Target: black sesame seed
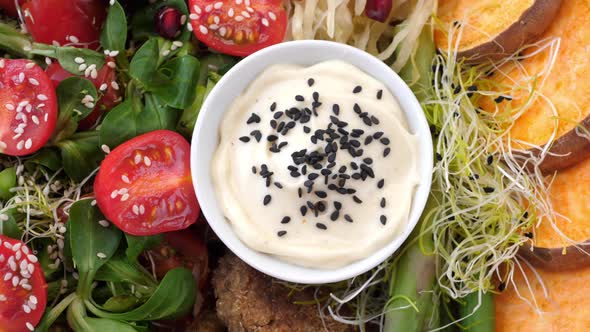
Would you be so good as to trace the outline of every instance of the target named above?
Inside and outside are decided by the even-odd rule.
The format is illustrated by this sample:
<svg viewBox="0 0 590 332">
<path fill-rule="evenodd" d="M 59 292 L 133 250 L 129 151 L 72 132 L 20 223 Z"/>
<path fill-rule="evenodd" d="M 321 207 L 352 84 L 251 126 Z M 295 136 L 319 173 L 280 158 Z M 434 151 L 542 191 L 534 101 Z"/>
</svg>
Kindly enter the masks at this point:
<svg viewBox="0 0 590 332">
<path fill-rule="evenodd" d="M 498 97 L 494 99 L 495 104 L 496 103 L 500 103 L 505 99 L 504 96 L 498 96 Z"/>
<path fill-rule="evenodd" d="M 310 133 L 311 131 L 311 129 L 309 127 L 305 126 L 303 126 L 303 129 L 305 133 Z"/>
<path fill-rule="evenodd" d="M 243 136 L 239 138 L 239 140 L 245 143 L 249 142 L 250 140 L 251 139 L 247 136 Z"/>
<path fill-rule="evenodd" d="M 283 185 L 279 182 L 274 182 L 274 184 L 277 188 L 282 189 L 283 189 Z"/>
<path fill-rule="evenodd" d="M 273 112 L 274 112 L 277 106 L 277 103 L 275 102 L 273 102 L 270 107 L 270 111 Z"/>
<path fill-rule="evenodd" d="M 366 174 L 372 178 L 374 178 L 374 174 L 373 169 L 365 164 L 361 164 L 360 166 L 361 170 L 365 172 Z"/>
<path fill-rule="evenodd" d="M 278 146 L 279 149 L 281 149 L 285 146 L 288 145 L 288 142 L 284 141 L 286 142 L 281 142 Z"/>
<path fill-rule="evenodd" d="M 301 198 L 302 196 L 302 190 L 299 186 L 298 191 L 298 197 Z"/>
<path fill-rule="evenodd" d="M 270 120 L 270 126 L 274 129 L 278 128 L 277 127 L 277 121 L 273 119 L 274 120 Z"/>
<path fill-rule="evenodd" d="M 304 101 L 304 97 L 301 95 L 296 95 L 295 98 L 295 100 L 300 102 Z"/>
<path fill-rule="evenodd" d="M 257 142 L 261 142 L 260 141 L 262 137 L 262 133 L 258 130 L 255 130 L 253 131 L 249 134 L 255 137 L 253 138 L 255 138 Z"/>
<path fill-rule="evenodd" d="M 315 204 L 313 202 L 309 201 L 306 202 L 308 208 L 313 210 L 314 208 L 315 210 Z"/>
<path fill-rule="evenodd" d="M 375 132 L 373 135 L 373 138 L 376 139 L 380 139 L 383 135 L 384 133 L 380 131 L 379 132 Z"/>
<path fill-rule="evenodd" d="M 377 186 L 379 189 L 383 188 L 385 180 L 384 182 L 384 179 L 382 179 L 378 181 Z"/>
<path fill-rule="evenodd" d="M 353 197 L 353 201 L 354 201 L 359 204 L 362 204 L 362 200 L 355 195 Z"/>
<path fill-rule="evenodd" d="M 332 110 L 334 114 L 338 116 L 340 111 L 339 105 L 338 104 L 334 104 L 332 107 Z"/>
<path fill-rule="evenodd" d="M 484 187 L 483 188 L 484 192 L 487 193 L 493 193 L 495 190 L 495 188 L 491 187 L 486 187 L 488 186 Z"/>
<path fill-rule="evenodd" d="M 316 223 L 316 226 L 318 229 L 327 230 L 327 226 L 325 224 L 321 223 Z"/>
<path fill-rule="evenodd" d="M 387 219 L 385 215 L 381 215 L 380 218 L 380 222 L 383 224 L 381 225 L 386 225 L 387 221 Z"/>
<path fill-rule="evenodd" d="M 313 186 L 314 182 L 315 181 L 310 180 L 306 180 L 304 183 L 304 186 L 308 188 Z"/>
<path fill-rule="evenodd" d="M 501 293 L 502 292 L 504 291 L 506 287 L 506 283 L 502 282 L 498 285 L 498 289 Z"/>
<path fill-rule="evenodd" d="M 358 114 L 362 113 L 362 111 L 360 107 L 356 102 L 353 107 L 354 112 Z"/>
<path fill-rule="evenodd" d="M 307 207 L 303 205 L 300 208 L 300 212 L 302 216 L 305 216 L 307 212 Z"/>
<path fill-rule="evenodd" d="M 250 117 L 248 119 L 246 123 L 248 124 L 255 123 L 260 123 L 261 119 L 257 114 L 253 113 L 252 113 Z"/>
<path fill-rule="evenodd" d="M 372 123 L 369 117 L 363 117 L 362 120 L 364 124 L 368 126 L 372 126 Z"/>
<path fill-rule="evenodd" d="M 361 143 L 357 140 L 350 140 L 349 142 L 353 147 L 357 148 L 361 146 Z"/>
<path fill-rule="evenodd" d="M 257 173 L 257 170 L 255 166 L 252 166 L 252 173 L 255 174 Z"/>
<path fill-rule="evenodd" d="M 277 112 L 273 115 L 273 118 L 278 120 L 279 118 L 283 116 L 284 113 L 281 111 Z"/>
<path fill-rule="evenodd" d="M 330 218 L 332 221 L 336 221 L 339 217 L 339 212 L 340 211 L 336 210 L 331 213 Z"/>
<path fill-rule="evenodd" d="M 372 122 L 374 123 L 372 124 L 378 125 L 380 123 L 378 119 L 379 118 L 374 117 L 376 116 L 372 116 L 370 117 Z"/>
<path fill-rule="evenodd" d="M 338 118 L 335 116 L 330 116 L 330 119 L 332 123 L 336 125 L 340 122 Z"/>
<path fill-rule="evenodd" d="M 442 159 L 443 159 L 441 154 L 440 153 L 436 153 L 436 158 L 438 161 L 442 161 Z"/>
<path fill-rule="evenodd" d="M 277 233 L 278 237 L 281 237 L 287 234 L 287 231 L 283 230 L 282 230 Z"/>
<path fill-rule="evenodd" d="M 334 201 L 333 203 L 336 210 L 340 210 L 342 208 L 342 204 L 338 201 Z"/>
<path fill-rule="evenodd" d="M 377 99 L 380 100 L 382 99 L 383 91 L 384 90 L 378 90 L 377 94 L 376 95 Z"/>
<path fill-rule="evenodd" d="M 365 138 L 364 145 L 368 145 L 373 141 L 373 137 L 372 136 L 368 136 Z"/>
<path fill-rule="evenodd" d="M 291 172 L 290 171 L 290 176 L 294 178 L 296 178 L 300 176 L 301 174 L 299 172 L 295 171 Z"/>
<path fill-rule="evenodd" d="M 356 180 L 361 179 L 361 174 L 359 173 L 353 173 L 351 177 Z"/>
<path fill-rule="evenodd" d="M 326 207 L 324 203 L 320 201 L 316 205 L 317 210 L 320 212 L 324 212 Z"/>
<path fill-rule="evenodd" d="M 276 132 L 280 132 L 284 129 L 285 125 L 285 122 L 280 122 L 276 129 L 278 131 Z M 277 114 L 279 113 L 274 113 Z"/>
<path fill-rule="evenodd" d="M 360 86 L 356 86 L 353 90 L 352 92 L 356 94 L 356 93 L 360 93 L 362 91 L 362 87 Z"/>
<path fill-rule="evenodd" d="M 523 234 L 525 235 L 523 236 L 527 236 L 525 237 L 532 239 L 533 237 L 533 233 L 531 232 L 527 232 Z"/>
<path fill-rule="evenodd" d="M 291 129 L 295 127 L 296 123 L 294 121 L 290 121 L 286 124 L 286 128 Z"/>
<path fill-rule="evenodd" d="M 319 93 L 316 91 L 315 90 L 312 94 L 312 96 L 313 100 L 317 102 L 319 99 Z"/>
<path fill-rule="evenodd" d="M 365 164 L 369 165 L 373 163 L 373 160 L 371 158 L 367 157 L 368 158 L 364 158 L 363 161 Z"/>
<path fill-rule="evenodd" d="M 324 191 L 315 191 L 315 194 L 320 198 L 325 198 L 327 197 L 327 193 Z"/>
<path fill-rule="evenodd" d="M 380 206 L 383 208 L 385 208 L 386 204 L 386 200 L 385 197 L 383 197 L 380 202 Z"/>
<path fill-rule="evenodd" d="M 269 204 L 270 203 L 272 198 L 271 195 L 266 195 L 263 200 L 263 203 L 265 206 Z"/>
<path fill-rule="evenodd" d="M 345 220 L 351 223 L 353 222 L 353 219 L 347 214 L 345 214 L 344 217 Z"/>
<path fill-rule="evenodd" d="M 381 138 L 380 141 L 383 145 L 388 145 L 390 144 L 390 140 L 388 138 L 384 137 L 385 138 Z"/>
<path fill-rule="evenodd" d="M 391 151 L 392 150 L 388 147 L 384 149 L 383 153 L 383 157 L 387 157 L 390 153 Z"/>
<path fill-rule="evenodd" d="M 271 142 L 275 141 L 279 138 L 275 135 L 268 135 L 267 138 L 268 141 Z"/>
<path fill-rule="evenodd" d="M 313 86 L 315 82 L 316 81 L 312 78 L 311 78 L 307 80 L 307 83 L 309 87 Z"/>
<path fill-rule="evenodd" d="M 282 218 L 281 223 L 282 224 L 286 224 L 290 222 L 291 220 L 292 219 L 288 216 L 286 216 Z"/>
</svg>

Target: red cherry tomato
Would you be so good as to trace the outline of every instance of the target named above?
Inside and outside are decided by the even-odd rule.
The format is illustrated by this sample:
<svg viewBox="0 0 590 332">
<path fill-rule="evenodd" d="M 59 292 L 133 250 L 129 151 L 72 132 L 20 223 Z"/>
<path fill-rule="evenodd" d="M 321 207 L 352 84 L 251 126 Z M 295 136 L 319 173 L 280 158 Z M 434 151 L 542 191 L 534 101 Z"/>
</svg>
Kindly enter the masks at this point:
<svg viewBox="0 0 590 332">
<path fill-rule="evenodd" d="M 98 90 L 100 98 L 95 107 L 92 113 L 80 122 L 79 127 L 81 129 L 88 129 L 95 125 L 100 116 L 111 109 L 120 102 L 120 95 L 119 90 L 115 90 L 111 83 L 116 80 L 116 75 L 115 70 L 107 65 L 105 65 L 98 71 L 98 75 L 96 79 L 88 78 Z M 55 61 L 46 68 L 46 72 L 56 89 L 61 81 L 74 75 L 63 69 L 57 61 Z M 112 58 L 107 58 L 107 62 L 114 61 Z M 101 90 L 101 87 L 106 87 L 106 90 Z"/>
<path fill-rule="evenodd" d="M 36 256 L 32 252 L 23 242 L 0 235 L 0 328 L 4 331 L 18 332 L 33 331 L 43 315 L 47 300 L 47 286 L 44 275 Z"/>
<path fill-rule="evenodd" d="M 285 36 L 287 24 L 287 16 L 280 0 L 222 0 L 216 2 L 209 0 L 189 0 L 191 16 L 191 24 L 196 37 L 211 48 L 223 53 L 239 56 L 246 56 L 268 46 L 281 42 Z"/>
<path fill-rule="evenodd" d="M 102 163 L 94 184 L 94 189 L 98 205 L 106 217 L 126 233 L 139 236 L 151 235 L 183 229 L 196 222 L 200 211 L 193 187 L 190 171 L 190 145 L 180 134 L 166 130 L 158 130 L 134 138 L 120 145 L 107 155 Z"/>
<path fill-rule="evenodd" d="M 99 46 L 98 40 L 100 35 L 101 27 L 106 16 L 107 5 L 106 7 L 101 0 L 78 0 L 74 1 L 54 0 L 28 0 L 21 5 L 27 29 L 30 33 L 35 41 L 47 44 L 51 44 L 55 41 L 61 45 L 70 45 L 80 47 L 84 47 L 95 49 Z"/>
<path fill-rule="evenodd" d="M 18 16 L 15 0 L 0 0 L 0 9 L 5 12 L 8 16 L 14 17 Z M 23 0 L 18 0 L 18 3 L 21 4 L 25 1 Z"/>
<path fill-rule="evenodd" d="M 28 60 L 16 60 L 0 59 L 0 153 L 16 156 L 31 154 L 41 148 L 49 140 L 56 126 L 57 114 L 57 99 L 53 85 L 41 67 Z"/>
</svg>

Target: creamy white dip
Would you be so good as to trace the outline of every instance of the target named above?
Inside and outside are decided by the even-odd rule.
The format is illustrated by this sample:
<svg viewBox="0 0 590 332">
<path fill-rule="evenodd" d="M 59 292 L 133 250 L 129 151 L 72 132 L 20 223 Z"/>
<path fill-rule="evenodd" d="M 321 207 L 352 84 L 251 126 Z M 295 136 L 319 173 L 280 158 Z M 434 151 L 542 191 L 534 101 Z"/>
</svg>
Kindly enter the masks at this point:
<svg viewBox="0 0 590 332">
<path fill-rule="evenodd" d="M 410 133 L 403 114 L 396 100 L 383 84 L 350 64 L 334 60 L 307 67 L 292 65 L 274 65 L 261 73 L 233 103 L 225 115 L 220 128 L 220 142 L 212 162 L 212 176 L 218 199 L 225 215 L 239 237 L 249 247 L 301 266 L 329 269 L 341 267 L 370 255 L 394 239 L 406 224 L 414 191 L 419 182 L 416 137 Z"/>
</svg>

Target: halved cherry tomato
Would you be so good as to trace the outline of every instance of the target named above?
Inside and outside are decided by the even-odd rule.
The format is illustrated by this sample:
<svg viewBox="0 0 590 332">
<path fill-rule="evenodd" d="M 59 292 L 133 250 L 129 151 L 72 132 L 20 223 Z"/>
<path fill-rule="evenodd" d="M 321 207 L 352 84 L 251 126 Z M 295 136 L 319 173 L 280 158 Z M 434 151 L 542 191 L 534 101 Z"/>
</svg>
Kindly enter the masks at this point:
<svg viewBox="0 0 590 332">
<path fill-rule="evenodd" d="M 54 88 L 46 73 L 37 65 L 33 62 L 28 60 L 16 60 L 0 59 L 0 153 L 16 156 L 31 154 L 41 148 L 50 138 L 55 128 L 57 117 L 57 99 Z"/>
<path fill-rule="evenodd" d="M 191 24 L 196 37 L 211 48 L 223 53 L 239 56 L 246 56 L 268 46 L 281 42 L 285 36 L 287 24 L 287 16 L 280 0 L 262 0 L 258 1 L 248 0 L 221 0 L 216 2 L 209 0 L 190 0 Z"/>
<path fill-rule="evenodd" d="M 15 332 L 33 331 L 43 315 L 47 300 L 47 286 L 44 275 L 36 256 L 32 252 L 23 242 L 0 235 L 0 330 Z"/>
<path fill-rule="evenodd" d="M 98 40 L 100 35 L 101 27 L 106 16 L 106 7 L 101 0 L 78 0 L 74 1 L 60 0 L 28 0 L 20 6 L 24 16 L 27 29 L 30 33 L 35 41 L 48 44 L 56 42 L 63 46 L 67 44 L 78 47 L 84 47 L 95 49 L 99 46 Z"/>
<path fill-rule="evenodd" d="M 120 91 L 114 89 L 112 82 L 117 80 L 115 70 L 107 65 L 105 65 L 98 71 L 98 75 L 96 79 L 88 78 L 98 90 L 100 98 L 97 103 L 92 113 L 91 113 L 79 123 L 79 129 L 88 129 L 95 125 L 100 116 L 111 109 L 120 102 Z M 46 72 L 56 89 L 61 81 L 74 75 L 62 68 L 60 64 L 56 61 L 54 61 L 46 68 Z M 115 61 L 111 58 L 107 58 L 106 62 Z M 106 90 L 100 90 L 100 88 L 106 86 Z"/>
<path fill-rule="evenodd" d="M 180 134 L 167 130 L 157 130 L 134 138 L 120 145 L 107 155 L 102 163 L 94 184 L 94 189 L 98 205 L 106 217 L 126 233 L 139 236 L 150 235 L 183 229 L 196 222 L 200 211 L 193 187 L 190 171 L 190 145 Z"/>
<path fill-rule="evenodd" d="M 0 9 L 4 11 L 7 15 L 12 17 L 16 17 L 18 14 L 16 6 L 16 1 L 14 0 L 0 0 Z M 23 0 L 18 0 L 18 3 L 21 4 L 25 1 Z"/>
</svg>

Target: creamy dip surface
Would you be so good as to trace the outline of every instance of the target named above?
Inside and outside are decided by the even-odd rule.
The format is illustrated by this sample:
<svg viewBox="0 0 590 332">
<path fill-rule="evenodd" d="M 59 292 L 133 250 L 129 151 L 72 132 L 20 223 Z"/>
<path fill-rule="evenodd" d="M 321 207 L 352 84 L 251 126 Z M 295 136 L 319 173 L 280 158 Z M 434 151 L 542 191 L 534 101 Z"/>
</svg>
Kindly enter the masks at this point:
<svg viewBox="0 0 590 332">
<path fill-rule="evenodd" d="M 302 266 L 327 269 L 338 268 L 370 255 L 394 239 L 406 225 L 414 191 L 419 182 L 419 170 L 416 137 L 410 133 L 403 114 L 396 100 L 383 84 L 352 65 L 342 61 L 333 60 L 306 67 L 291 65 L 273 65 L 261 73 L 231 105 L 224 117 L 220 129 L 220 141 L 211 165 L 213 181 L 218 199 L 225 216 L 241 240 L 248 246 L 258 251 L 274 255 L 285 261 Z"/>
</svg>

